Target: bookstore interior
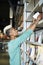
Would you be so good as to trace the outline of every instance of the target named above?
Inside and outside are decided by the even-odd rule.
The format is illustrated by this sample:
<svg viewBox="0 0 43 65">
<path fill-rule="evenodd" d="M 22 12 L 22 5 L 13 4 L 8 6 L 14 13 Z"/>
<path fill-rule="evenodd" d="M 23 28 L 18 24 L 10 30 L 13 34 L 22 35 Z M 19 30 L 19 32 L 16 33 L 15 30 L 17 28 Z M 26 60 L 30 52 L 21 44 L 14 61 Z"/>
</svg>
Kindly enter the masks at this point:
<svg viewBox="0 0 43 65">
<path fill-rule="evenodd" d="M 0 0 L 0 65 L 43 65 L 43 0 Z M 28 32 L 27 30 L 31 25 L 32 23 L 32 25 L 35 24 L 36 25 L 36 29 L 35 27 L 34 31 L 30 30 L 32 28 L 30 28 Z M 37 20 L 39 16 L 40 17 L 42 18 L 39 20 L 40 21 Z M 37 22 L 37 21 L 39 22 L 37 24 L 37 26 L 35 22 Z M 12 35 L 11 37 L 10 39 L 10 35 Z M 14 39 L 15 34 L 16 36 Z"/>
</svg>

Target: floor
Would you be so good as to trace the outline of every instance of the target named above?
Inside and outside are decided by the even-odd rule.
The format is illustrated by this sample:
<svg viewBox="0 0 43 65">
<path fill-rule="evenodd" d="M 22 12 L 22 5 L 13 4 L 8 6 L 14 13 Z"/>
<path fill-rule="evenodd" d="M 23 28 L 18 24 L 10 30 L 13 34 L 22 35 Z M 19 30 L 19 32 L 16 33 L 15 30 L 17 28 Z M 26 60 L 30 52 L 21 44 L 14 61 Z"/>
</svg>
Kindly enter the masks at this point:
<svg viewBox="0 0 43 65">
<path fill-rule="evenodd" d="M 9 58 L 8 53 L 0 53 L 0 65 L 9 65 Z"/>
</svg>

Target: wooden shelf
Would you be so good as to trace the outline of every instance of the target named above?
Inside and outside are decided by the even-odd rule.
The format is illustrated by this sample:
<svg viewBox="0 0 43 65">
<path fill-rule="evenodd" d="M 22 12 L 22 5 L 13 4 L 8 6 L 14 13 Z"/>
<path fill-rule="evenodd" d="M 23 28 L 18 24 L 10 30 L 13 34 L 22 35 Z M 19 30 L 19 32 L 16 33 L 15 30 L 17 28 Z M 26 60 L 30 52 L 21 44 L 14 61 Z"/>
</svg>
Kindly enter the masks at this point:
<svg viewBox="0 0 43 65">
<path fill-rule="evenodd" d="M 30 2 L 29 3 L 33 0 L 26 0 L 26 2 Z"/>
<path fill-rule="evenodd" d="M 37 26 L 38 27 L 43 27 L 43 19 L 40 21 L 39 22 Z"/>
<path fill-rule="evenodd" d="M 27 40 L 27 44 L 37 46 L 43 46 L 43 44 L 41 43 L 35 42 L 31 42 Z"/>
<path fill-rule="evenodd" d="M 31 0 L 26 8 L 26 11 L 32 11 L 32 10 L 34 7 L 34 0 Z"/>
<path fill-rule="evenodd" d="M 35 7 L 31 7 L 31 12 L 27 19 L 26 19 L 26 21 L 29 20 L 30 18 L 32 18 L 33 13 L 37 12 L 37 11 L 42 12 L 42 7 L 43 7 L 43 4 L 40 6 L 40 1 L 38 2 Z M 30 7 L 29 5 L 28 5 Z M 43 2 L 42 3 L 43 3 Z M 28 7 L 27 7 L 28 8 Z"/>
<path fill-rule="evenodd" d="M 21 51 L 25 53 L 28 57 L 29 59 L 35 63 L 36 63 L 35 60 L 34 60 L 29 56 L 27 52 L 25 52 L 22 48 Z"/>
<path fill-rule="evenodd" d="M 27 14 L 29 13 L 29 15 L 28 14 L 26 19 L 26 24 L 29 21 L 30 22 L 31 21 L 32 23 L 33 15 L 34 15 L 34 13 L 36 13 L 36 12 L 41 12 L 42 13 L 43 11 L 42 11 L 42 8 L 43 8 L 43 2 L 42 2 L 43 0 L 26 0 L 26 3 L 27 5 L 26 5 L 26 10 L 25 10 L 26 13 Z M 25 46 L 25 49 L 23 48 L 21 49 L 24 54 L 24 56 L 25 56 L 26 60 L 29 58 L 30 60 L 32 60 L 34 63 L 37 63 L 34 61 L 34 59 L 32 59 L 32 57 L 29 56 L 29 54 L 27 53 L 27 49 L 32 46 L 34 47 L 37 46 L 43 48 L 43 43 L 39 43 L 39 42 L 30 42 L 29 40 L 26 40 L 25 44 L 26 43 L 26 45 L 24 45 Z M 39 23 L 38 23 L 37 27 L 43 27 L 43 19 L 39 21 Z M 27 56 L 29 57 L 27 58 Z M 28 4 L 27 3 L 28 3 Z M 25 56 L 26 55 L 26 56 Z M 36 59 L 37 59 L 37 58 Z M 38 64 L 37 65 L 38 65 Z"/>
</svg>

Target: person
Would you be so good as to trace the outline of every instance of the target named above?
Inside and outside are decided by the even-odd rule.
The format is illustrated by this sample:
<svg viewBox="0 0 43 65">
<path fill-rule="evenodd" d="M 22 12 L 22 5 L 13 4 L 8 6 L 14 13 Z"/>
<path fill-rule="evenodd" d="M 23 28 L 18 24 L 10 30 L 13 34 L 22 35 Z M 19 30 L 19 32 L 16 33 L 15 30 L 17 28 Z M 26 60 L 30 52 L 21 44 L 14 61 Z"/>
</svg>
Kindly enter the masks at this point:
<svg viewBox="0 0 43 65">
<path fill-rule="evenodd" d="M 16 29 L 12 28 L 9 29 L 9 34 L 8 34 L 11 40 L 12 41 L 8 42 L 8 53 L 10 58 L 9 62 L 10 60 L 10 65 L 21 65 L 21 58 L 20 54 L 21 56 L 20 50 L 20 46 L 22 43 L 22 42 L 26 41 L 27 38 L 31 36 L 31 35 L 35 29 L 38 23 L 41 18 L 41 14 L 37 17 L 37 21 L 36 19 L 33 19 L 33 23 L 30 25 L 31 26 L 27 28 L 26 31 L 22 32 L 24 33 L 22 34 L 18 37 L 16 39 L 17 34 L 18 36 L 18 31 Z M 7 31 L 8 31 L 8 30 L 7 29 Z"/>
</svg>

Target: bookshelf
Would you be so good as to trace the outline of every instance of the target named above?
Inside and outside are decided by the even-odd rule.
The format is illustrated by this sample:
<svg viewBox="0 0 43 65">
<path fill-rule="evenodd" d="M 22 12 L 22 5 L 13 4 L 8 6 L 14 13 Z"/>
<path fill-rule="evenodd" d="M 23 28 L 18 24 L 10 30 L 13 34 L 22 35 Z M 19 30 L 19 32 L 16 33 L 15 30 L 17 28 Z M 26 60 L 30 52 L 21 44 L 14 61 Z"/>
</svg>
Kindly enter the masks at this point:
<svg viewBox="0 0 43 65">
<path fill-rule="evenodd" d="M 36 36 L 36 33 L 37 31 L 36 30 L 38 30 L 39 27 L 41 31 L 41 27 L 43 32 L 43 0 L 25 0 L 26 6 L 25 6 L 25 14 L 24 15 L 26 14 L 26 19 L 25 22 L 26 22 L 26 26 L 27 26 L 27 21 L 28 23 L 32 23 L 33 15 L 34 15 L 34 13 L 39 12 L 42 13 L 42 19 L 39 22 L 36 29 L 34 34 Z M 35 47 L 42 47 L 43 48 L 43 44 L 35 41 L 33 42 L 29 40 L 26 40 L 26 42 L 25 43 L 26 45 L 24 45 L 25 46 L 26 50 L 25 49 L 23 50 L 23 47 L 22 50 L 25 55 L 24 54 L 26 61 L 24 60 L 26 62 L 29 62 L 27 61 L 29 57 L 30 58 L 30 56 L 27 56 L 28 54 L 27 52 L 28 50 L 27 49 L 30 47 L 31 48 L 32 45 L 35 48 Z M 35 61 L 32 58 L 30 60 L 32 60 L 35 63 Z M 27 16 L 27 14 L 30 14 Z M 36 51 L 35 52 L 38 50 L 35 49 Z M 36 58 L 37 58 L 37 55 L 36 55 Z M 26 27 L 27 28 L 27 27 Z M 34 37 L 35 38 L 35 37 Z M 39 51 L 38 51 L 39 52 Z M 38 54 L 38 53 L 37 53 Z M 24 58 L 24 57 L 23 57 Z M 38 64 L 37 65 L 38 65 Z"/>
<path fill-rule="evenodd" d="M 29 11 L 31 11 L 30 15 L 27 17 L 26 21 L 29 20 L 30 18 L 34 18 L 32 17 L 34 13 L 38 11 L 38 12 L 43 12 L 42 9 L 43 8 L 43 1 L 41 0 L 38 1 L 38 3 L 34 6 L 34 4 L 33 3 L 34 1 L 32 0 L 31 3 L 29 3 L 29 5 L 28 5 L 26 10 L 28 11 L 29 8 Z M 42 1 L 41 5 L 40 5 L 40 1 Z M 36 0 L 37 1 L 37 0 Z M 32 4 L 32 5 L 31 4 Z M 31 5 L 31 6 L 30 6 Z M 31 8 L 31 9 L 30 9 Z"/>
</svg>

